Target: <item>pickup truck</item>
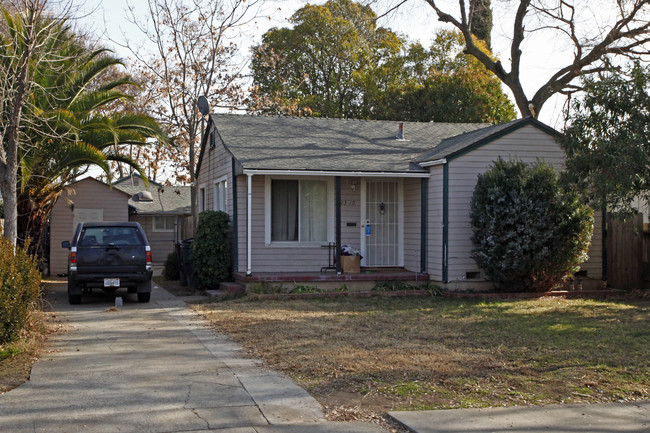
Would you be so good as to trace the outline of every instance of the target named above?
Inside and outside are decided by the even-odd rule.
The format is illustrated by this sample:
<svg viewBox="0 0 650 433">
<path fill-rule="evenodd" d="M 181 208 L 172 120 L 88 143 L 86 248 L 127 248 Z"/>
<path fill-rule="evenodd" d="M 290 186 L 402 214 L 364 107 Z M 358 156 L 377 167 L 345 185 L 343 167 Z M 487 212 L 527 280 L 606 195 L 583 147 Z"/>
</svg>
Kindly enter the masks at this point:
<svg viewBox="0 0 650 433">
<path fill-rule="evenodd" d="M 151 250 L 144 232 L 139 223 L 133 222 L 80 222 L 77 227 L 72 241 L 62 241 L 62 248 L 69 248 L 68 271 L 68 295 L 70 304 L 80 304 L 82 293 L 90 293 L 94 287 L 110 293 L 121 287 L 127 288 L 129 293 L 137 293 L 138 302 L 149 302 L 152 288 L 151 282 L 153 271 Z"/>
</svg>

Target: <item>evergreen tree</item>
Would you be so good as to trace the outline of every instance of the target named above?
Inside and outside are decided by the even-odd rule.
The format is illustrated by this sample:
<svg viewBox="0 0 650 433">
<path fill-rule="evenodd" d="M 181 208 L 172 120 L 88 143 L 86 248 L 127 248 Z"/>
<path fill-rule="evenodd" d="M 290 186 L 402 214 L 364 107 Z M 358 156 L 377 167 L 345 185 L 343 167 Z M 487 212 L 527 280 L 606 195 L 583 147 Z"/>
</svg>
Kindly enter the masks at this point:
<svg viewBox="0 0 650 433">
<path fill-rule="evenodd" d="M 491 33 L 493 25 L 491 4 L 490 0 L 470 0 L 470 9 L 469 18 L 471 33 L 479 39 L 484 41 L 487 47 L 491 50 Z"/>
</svg>

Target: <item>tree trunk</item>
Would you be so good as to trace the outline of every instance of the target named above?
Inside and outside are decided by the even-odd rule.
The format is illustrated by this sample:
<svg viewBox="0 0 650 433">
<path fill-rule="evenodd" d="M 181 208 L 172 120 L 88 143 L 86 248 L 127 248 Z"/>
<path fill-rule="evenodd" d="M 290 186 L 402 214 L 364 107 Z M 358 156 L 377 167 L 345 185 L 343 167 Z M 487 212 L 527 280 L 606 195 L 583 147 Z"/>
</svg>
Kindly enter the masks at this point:
<svg viewBox="0 0 650 433">
<path fill-rule="evenodd" d="M 35 197 L 27 191 L 18 195 L 18 219 L 17 226 L 19 241 L 21 244 L 20 240 L 29 241 L 29 253 L 38 259 L 39 267 L 42 271 L 46 271 L 46 266 L 48 254 L 47 248 L 47 229 L 50 215 L 60 193 L 46 197 Z M 38 203 L 36 209 L 33 203 Z"/>
<path fill-rule="evenodd" d="M 12 242 L 12 244 L 16 244 L 17 236 L 17 200 L 16 193 L 17 177 L 14 163 L 13 167 L 9 164 L 0 164 L 0 190 L 2 193 L 4 208 L 4 217 L 3 236 Z"/>
<path fill-rule="evenodd" d="M 3 195 L 5 217 L 4 230 L 4 236 L 15 246 L 17 239 L 17 221 L 18 213 L 17 209 L 18 163 L 18 153 L 20 126 L 23 107 L 25 103 L 26 95 L 29 90 L 29 70 L 34 40 L 34 27 L 38 10 L 34 9 L 28 12 L 26 27 L 25 47 L 18 65 L 18 72 L 15 83 L 16 90 L 10 101 L 8 124 L 6 142 L 3 142 L 5 154 L 4 162 L 0 163 L 2 170 L 0 181 Z M 37 4 L 33 6 L 37 8 L 41 5 Z"/>
<path fill-rule="evenodd" d="M 194 134 L 190 134 L 189 141 L 189 161 L 190 181 L 191 189 L 190 187 L 191 197 L 191 205 L 193 224 L 193 230 L 196 231 L 198 220 L 197 197 L 197 188 L 195 174 L 196 167 L 195 156 L 195 147 L 194 142 L 195 138 L 196 138 Z M 203 129 L 201 133 L 203 135 Z M 202 128 L 202 122 L 201 125 Z"/>
</svg>

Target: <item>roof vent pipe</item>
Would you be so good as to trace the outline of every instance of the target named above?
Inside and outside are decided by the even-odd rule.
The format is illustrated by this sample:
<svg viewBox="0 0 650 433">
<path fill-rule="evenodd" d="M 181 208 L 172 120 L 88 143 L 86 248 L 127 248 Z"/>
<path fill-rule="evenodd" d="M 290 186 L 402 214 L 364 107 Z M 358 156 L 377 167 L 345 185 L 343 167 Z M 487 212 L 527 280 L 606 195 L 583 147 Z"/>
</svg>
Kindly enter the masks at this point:
<svg viewBox="0 0 650 433">
<path fill-rule="evenodd" d="M 400 140 L 404 140 L 404 124 L 401 122 L 400 121 L 398 128 L 398 132 L 397 139 Z"/>
</svg>

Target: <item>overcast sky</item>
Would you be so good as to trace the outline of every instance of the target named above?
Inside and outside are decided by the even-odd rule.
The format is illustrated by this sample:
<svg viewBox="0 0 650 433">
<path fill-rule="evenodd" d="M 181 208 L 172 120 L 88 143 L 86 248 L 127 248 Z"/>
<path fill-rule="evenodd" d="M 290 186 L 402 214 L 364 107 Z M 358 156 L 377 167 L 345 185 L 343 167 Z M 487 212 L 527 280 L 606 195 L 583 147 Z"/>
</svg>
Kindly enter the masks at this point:
<svg viewBox="0 0 650 433">
<path fill-rule="evenodd" d="M 110 40 L 123 41 L 125 37 L 133 41 L 139 39 L 139 34 L 135 28 L 125 20 L 127 4 L 127 0 L 86 0 L 78 13 L 82 17 L 79 22 L 95 34 L 100 35 L 102 43 L 115 49 L 119 56 L 128 57 L 129 53 L 112 44 Z M 529 96 L 556 71 L 558 65 L 566 64 L 571 55 L 566 44 L 540 33 L 525 41 L 522 68 L 522 79 L 524 87 Z M 418 40 L 425 46 L 429 45 L 435 32 L 444 26 L 437 19 L 431 7 L 422 0 L 410 0 L 406 5 L 382 20 L 379 24 L 405 35 L 412 41 Z M 247 55 L 252 44 L 259 43 L 262 34 L 272 26 L 289 26 L 287 19 L 300 7 L 308 3 L 303 0 L 269 0 L 266 4 L 266 13 L 272 12 L 271 19 L 260 19 L 249 30 L 249 36 L 241 40 L 241 54 Z M 509 39 L 512 3 L 503 1 L 493 1 L 494 16 L 493 45 L 493 52 L 507 65 L 509 56 Z M 561 105 L 556 99 L 548 101 L 542 111 L 539 119 L 555 127 L 561 127 L 562 116 Z M 136 13 L 145 13 L 144 0 L 133 1 L 129 4 L 134 5 Z M 379 15 L 386 11 L 386 5 L 392 0 L 383 0 L 375 9 Z M 324 3 L 324 0 L 313 0 L 312 4 Z M 452 12 L 454 1 L 449 6 Z"/>
</svg>

